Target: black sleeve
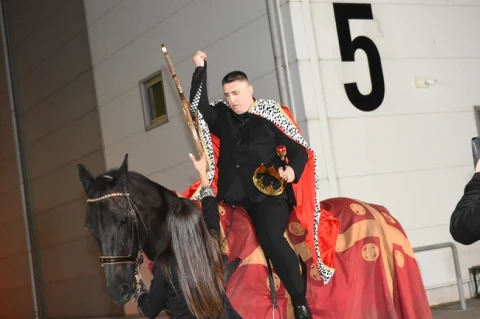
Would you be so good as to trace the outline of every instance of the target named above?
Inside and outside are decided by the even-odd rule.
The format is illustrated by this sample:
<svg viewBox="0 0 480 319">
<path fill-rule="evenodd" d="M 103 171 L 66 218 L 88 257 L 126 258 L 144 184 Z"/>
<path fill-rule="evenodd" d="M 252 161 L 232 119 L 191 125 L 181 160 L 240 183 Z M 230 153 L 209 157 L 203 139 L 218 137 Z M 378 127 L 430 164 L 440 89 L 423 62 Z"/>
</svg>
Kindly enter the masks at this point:
<svg viewBox="0 0 480 319">
<path fill-rule="evenodd" d="M 295 173 L 295 179 L 292 183 L 297 183 L 301 177 L 306 165 L 308 159 L 308 155 L 306 149 L 301 145 L 297 143 L 284 134 L 283 132 L 274 125 L 273 124 L 276 138 L 278 145 L 285 145 L 286 149 L 288 161 L 288 166 L 292 167 Z"/>
<path fill-rule="evenodd" d="M 205 66 L 196 68 L 192 78 L 190 93 L 190 98 L 192 118 L 194 119 L 195 117 L 194 113 L 197 108 L 202 115 L 209 128 L 211 132 L 218 136 L 219 128 L 219 107 L 213 106 L 209 104 L 209 101 L 207 89 L 207 65 L 205 61 Z"/>
<path fill-rule="evenodd" d="M 471 180 L 466 186 L 464 190 L 464 194 L 458 203 L 451 217 L 450 224 L 450 232 L 454 240 L 465 245 L 469 245 L 479 240 L 480 240 L 480 173 L 475 173 Z"/>
<path fill-rule="evenodd" d="M 203 218 L 208 229 L 214 231 L 218 234 L 220 234 L 220 222 L 218 202 L 214 196 L 206 196 L 202 198 L 202 210 Z"/>
<path fill-rule="evenodd" d="M 152 279 L 150 288 L 148 293 L 142 294 L 138 299 L 138 306 L 144 315 L 149 318 L 156 318 L 159 314 L 166 306 L 167 298 L 166 281 L 163 273 L 157 262 L 155 260 L 154 266 L 153 279 Z"/>
</svg>

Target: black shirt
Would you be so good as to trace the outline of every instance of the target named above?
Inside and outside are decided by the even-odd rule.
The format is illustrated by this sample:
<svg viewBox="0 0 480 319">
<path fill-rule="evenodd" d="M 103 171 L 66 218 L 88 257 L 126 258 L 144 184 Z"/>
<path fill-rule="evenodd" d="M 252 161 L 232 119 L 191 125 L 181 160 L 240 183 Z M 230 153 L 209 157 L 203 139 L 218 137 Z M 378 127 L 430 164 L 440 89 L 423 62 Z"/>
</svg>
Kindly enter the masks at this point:
<svg viewBox="0 0 480 319">
<path fill-rule="evenodd" d="M 463 244 L 468 245 L 480 240 L 480 173 L 475 173 L 471 180 L 466 186 L 464 190 L 464 194 L 458 203 L 451 217 L 450 224 L 450 232 L 455 241 Z"/>
<path fill-rule="evenodd" d="M 234 204 L 238 204 L 243 202 L 248 198 L 244 190 L 238 171 L 234 171 L 234 176 L 232 181 L 225 194 L 224 198 L 230 203 Z M 251 113 L 237 114 L 230 110 L 229 114 L 234 120 L 234 126 L 235 138 L 238 139 L 238 137 L 248 123 L 250 119 Z"/>
</svg>

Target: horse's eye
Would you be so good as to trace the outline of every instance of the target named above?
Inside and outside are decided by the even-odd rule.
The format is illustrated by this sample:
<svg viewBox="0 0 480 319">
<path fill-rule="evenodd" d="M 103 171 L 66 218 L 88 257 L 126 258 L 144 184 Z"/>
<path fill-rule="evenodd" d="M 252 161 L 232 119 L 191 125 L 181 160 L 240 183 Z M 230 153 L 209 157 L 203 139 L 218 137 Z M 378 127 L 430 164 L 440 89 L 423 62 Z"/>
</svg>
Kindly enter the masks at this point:
<svg viewBox="0 0 480 319">
<path fill-rule="evenodd" d="M 126 224 L 128 222 L 129 218 L 128 217 L 124 217 L 121 221 L 121 225 Z"/>
</svg>

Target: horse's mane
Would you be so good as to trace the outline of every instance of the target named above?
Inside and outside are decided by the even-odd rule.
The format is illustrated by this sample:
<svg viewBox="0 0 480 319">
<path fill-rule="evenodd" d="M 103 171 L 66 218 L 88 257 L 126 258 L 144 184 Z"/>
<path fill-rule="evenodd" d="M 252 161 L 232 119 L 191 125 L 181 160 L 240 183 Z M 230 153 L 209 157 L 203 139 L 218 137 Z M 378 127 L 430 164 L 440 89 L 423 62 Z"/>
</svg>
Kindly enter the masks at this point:
<svg viewBox="0 0 480 319">
<path fill-rule="evenodd" d="M 137 172 L 133 171 L 126 172 L 119 169 L 111 169 L 101 174 L 95 176 L 88 194 L 90 198 L 96 198 L 113 193 L 121 193 L 128 192 L 132 201 L 137 206 L 139 210 L 146 213 L 153 212 L 164 219 L 173 202 L 178 198 L 174 192 L 156 182 Z M 100 201 L 94 203 L 88 218 L 90 223 L 98 223 L 102 218 L 111 219 L 112 215 L 106 215 L 98 213 L 103 209 L 112 210 L 116 210 L 110 201 Z"/>
<path fill-rule="evenodd" d="M 132 185 L 130 191 L 139 189 L 144 191 L 149 187 L 153 189 L 163 197 L 169 197 L 169 195 L 177 196 L 175 192 L 152 180 L 142 174 L 135 171 L 128 171 L 128 175 L 125 175 L 120 169 L 111 169 L 96 176 L 92 185 L 91 192 L 93 193 L 90 195 L 95 197 L 105 195 L 105 191 L 108 189 L 115 189 L 119 190 L 120 185 L 126 180 Z"/>
</svg>

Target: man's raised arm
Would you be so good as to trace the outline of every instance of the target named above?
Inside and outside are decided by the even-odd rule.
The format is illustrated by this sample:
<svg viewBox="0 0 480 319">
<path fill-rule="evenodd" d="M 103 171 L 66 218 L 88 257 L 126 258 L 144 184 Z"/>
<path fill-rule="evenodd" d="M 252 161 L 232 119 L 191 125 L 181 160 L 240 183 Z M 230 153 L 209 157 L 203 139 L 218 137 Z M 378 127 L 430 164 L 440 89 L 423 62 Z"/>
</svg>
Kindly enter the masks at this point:
<svg viewBox="0 0 480 319">
<path fill-rule="evenodd" d="M 191 85 L 190 94 L 191 111 L 194 115 L 195 110 L 198 109 L 209 128 L 212 133 L 217 134 L 219 130 L 218 127 L 218 110 L 215 106 L 211 106 L 209 103 L 207 88 L 207 80 L 206 82 L 207 75 L 206 54 L 199 50 L 193 57 L 193 61 L 196 67 L 195 71 L 192 77 L 192 81 Z"/>
</svg>

